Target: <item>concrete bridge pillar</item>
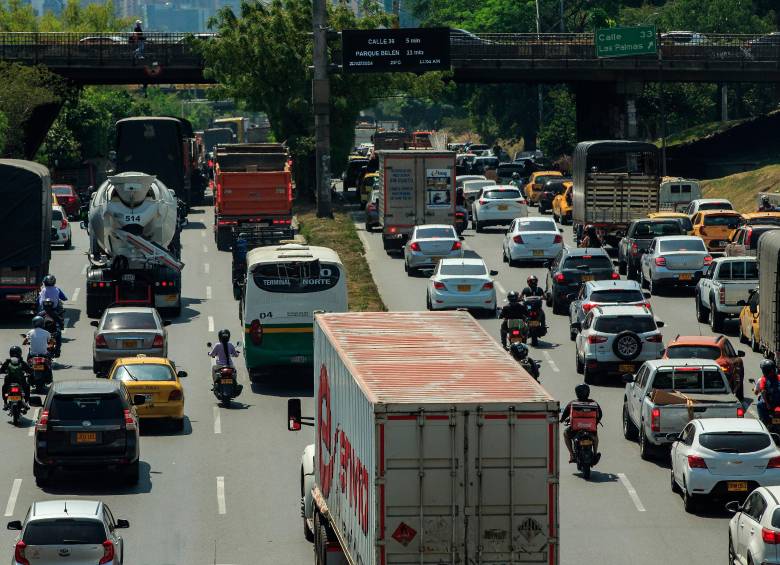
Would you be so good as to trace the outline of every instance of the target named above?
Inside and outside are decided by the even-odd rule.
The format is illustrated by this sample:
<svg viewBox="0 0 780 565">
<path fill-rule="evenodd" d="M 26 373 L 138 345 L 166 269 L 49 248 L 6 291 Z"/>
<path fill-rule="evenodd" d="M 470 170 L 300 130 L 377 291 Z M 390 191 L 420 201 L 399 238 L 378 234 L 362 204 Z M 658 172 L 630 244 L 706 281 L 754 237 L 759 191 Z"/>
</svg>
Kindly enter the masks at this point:
<svg viewBox="0 0 780 565">
<path fill-rule="evenodd" d="M 580 82 L 575 85 L 577 140 L 611 139 L 635 139 L 639 136 L 635 100 L 643 85 L 636 83 Z"/>
</svg>

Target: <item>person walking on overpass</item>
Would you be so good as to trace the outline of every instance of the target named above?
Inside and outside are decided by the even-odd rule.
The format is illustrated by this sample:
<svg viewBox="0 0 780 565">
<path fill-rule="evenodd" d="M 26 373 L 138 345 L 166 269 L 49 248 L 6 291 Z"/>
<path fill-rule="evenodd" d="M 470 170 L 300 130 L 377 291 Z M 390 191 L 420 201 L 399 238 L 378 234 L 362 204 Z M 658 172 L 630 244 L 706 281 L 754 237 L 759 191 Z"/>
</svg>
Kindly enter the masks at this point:
<svg viewBox="0 0 780 565">
<path fill-rule="evenodd" d="M 145 39 L 142 28 L 142 21 L 140 20 L 136 20 L 135 25 L 131 39 L 136 45 L 136 48 L 134 52 L 134 56 L 136 59 L 143 60 L 144 58 L 144 53 Z"/>
</svg>

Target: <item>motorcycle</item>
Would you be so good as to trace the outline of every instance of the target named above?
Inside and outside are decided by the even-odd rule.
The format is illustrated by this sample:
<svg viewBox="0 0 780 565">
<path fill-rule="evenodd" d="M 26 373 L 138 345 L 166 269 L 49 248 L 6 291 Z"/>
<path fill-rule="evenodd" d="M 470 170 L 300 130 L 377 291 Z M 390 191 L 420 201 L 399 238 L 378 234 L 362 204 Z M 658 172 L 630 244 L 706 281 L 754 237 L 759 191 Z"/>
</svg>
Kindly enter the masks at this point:
<svg viewBox="0 0 780 565">
<path fill-rule="evenodd" d="M 538 383 L 540 378 L 540 371 L 541 363 L 529 357 L 528 356 L 528 349 L 523 343 L 523 347 L 519 350 L 517 354 L 513 353 L 513 357 L 523 369 L 525 369 Z"/>
<path fill-rule="evenodd" d="M 59 357 L 61 353 L 61 349 L 57 344 L 61 343 L 61 334 L 62 330 L 61 323 L 56 319 L 47 314 L 48 315 L 44 315 L 44 329 L 50 333 L 54 342 L 54 346 L 49 345 L 49 350 L 53 358 L 54 357 Z"/>
<path fill-rule="evenodd" d="M 539 296 L 529 296 L 524 299 L 528 312 L 528 322 L 527 320 L 529 334 L 532 346 L 538 346 L 538 342 L 539 338 L 545 336 L 547 332 L 546 319 L 542 306 L 543 297 Z"/>
<path fill-rule="evenodd" d="M 27 362 L 32 371 L 28 379 L 29 386 L 33 389 L 36 394 L 46 394 L 46 386 L 53 382 L 52 358 L 56 345 L 54 339 L 50 339 L 48 343 L 48 355 L 34 355 L 28 354 Z M 21 334 L 25 339 L 23 343 L 25 345 L 29 344 L 25 334 Z"/>
<path fill-rule="evenodd" d="M 507 349 L 508 351 L 513 343 L 520 343 L 525 344 L 528 337 L 528 331 L 529 329 L 526 321 L 522 319 L 508 319 L 506 324 L 508 332 L 507 335 L 508 340 Z"/>
<path fill-rule="evenodd" d="M 454 227 L 458 236 L 462 235 L 462 234 L 466 229 L 468 225 L 468 219 L 466 211 L 463 209 L 456 209 L 454 223 Z"/>
<path fill-rule="evenodd" d="M 229 407 L 233 398 L 237 398 L 243 390 L 243 386 L 237 382 L 237 372 L 229 356 L 227 356 L 228 361 L 228 365 L 217 368 L 218 375 L 213 381 L 212 391 L 216 397 L 224 407 Z M 206 345 L 211 351 L 212 347 L 210 342 Z"/>
<path fill-rule="evenodd" d="M 766 419 L 761 418 L 759 417 L 766 426 L 770 433 L 780 433 L 780 404 L 771 409 Z M 748 382 L 754 385 L 753 391 L 758 401 L 760 395 L 757 389 L 755 379 L 750 378 Z"/>
<path fill-rule="evenodd" d="M 587 481 L 590 477 L 592 468 L 598 461 L 595 449 L 598 420 L 598 410 L 596 406 L 590 403 L 580 403 L 574 402 L 571 407 L 570 428 L 573 434 L 572 441 L 575 460 L 578 470 Z"/>
<path fill-rule="evenodd" d="M 24 400 L 22 388 L 19 385 L 13 384 L 9 386 L 6 399 L 8 412 L 11 417 L 14 426 L 18 426 L 21 415 L 25 414 L 29 410 Z"/>
</svg>

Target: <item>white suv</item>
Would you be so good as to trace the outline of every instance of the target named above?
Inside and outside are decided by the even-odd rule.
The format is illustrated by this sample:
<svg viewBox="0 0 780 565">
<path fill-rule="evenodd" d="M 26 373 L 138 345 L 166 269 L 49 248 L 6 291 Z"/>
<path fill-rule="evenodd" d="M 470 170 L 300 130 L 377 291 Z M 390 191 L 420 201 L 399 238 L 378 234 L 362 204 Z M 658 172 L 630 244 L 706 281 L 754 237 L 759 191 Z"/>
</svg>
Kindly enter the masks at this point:
<svg viewBox="0 0 780 565">
<path fill-rule="evenodd" d="M 517 187 L 506 185 L 498 185 L 483 188 L 479 197 L 472 205 L 472 221 L 476 232 L 482 232 L 483 227 L 499 225 L 510 225 L 515 218 L 528 217 L 527 202 Z"/>
<path fill-rule="evenodd" d="M 635 373 L 643 361 L 661 358 L 663 348 L 662 336 L 658 328 L 663 327 L 663 322 L 654 318 L 652 310 L 643 305 L 597 305 L 590 310 L 582 323 L 574 322 L 573 327 L 582 331 L 576 336 L 575 352 L 577 372 L 584 375 L 585 382 L 589 384 L 595 381 L 599 375 Z"/>
<path fill-rule="evenodd" d="M 726 504 L 726 508 L 735 513 L 729 524 L 729 563 L 770 564 L 780 563 L 780 504 L 780 487 L 774 486 L 757 488 L 749 495 L 743 505 L 734 500 Z"/>
</svg>

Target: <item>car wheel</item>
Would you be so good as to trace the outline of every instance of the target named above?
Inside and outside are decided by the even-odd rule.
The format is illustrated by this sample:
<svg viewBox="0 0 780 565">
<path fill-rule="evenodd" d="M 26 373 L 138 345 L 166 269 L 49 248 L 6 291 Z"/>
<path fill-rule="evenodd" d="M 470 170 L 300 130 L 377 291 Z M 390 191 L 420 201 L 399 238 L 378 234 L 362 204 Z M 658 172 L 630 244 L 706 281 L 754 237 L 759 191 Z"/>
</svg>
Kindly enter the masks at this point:
<svg viewBox="0 0 780 565">
<path fill-rule="evenodd" d="M 72 243 L 71 239 L 69 239 L 64 242 L 63 247 L 66 250 L 71 249 L 72 245 Z"/>
<path fill-rule="evenodd" d="M 651 295 L 657 295 L 658 293 L 658 285 L 654 283 L 654 281 L 651 276 L 651 278 L 647 279 L 647 288 Z"/>
<path fill-rule="evenodd" d="M 557 222 L 561 223 L 557 214 L 556 214 L 554 209 L 553 208 L 552 215 L 553 219 Z"/>
<path fill-rule="evenodd" d="M 575 341 L 576 340 L 577 332 L 574 330 L 570 329 L 570 339 L 571 341 Z"/>
<path fill-rule="evenodd" d="M 558 301 L 553 296 L 552 304 L 552 306 L 551 304 L 553 314 L 563 315 L 567 313 L 566 312 L 564 308 L 564 306 L 560 305 Z"/>
<path fill-rule="evenodd" d="M 725 320 L 725 316 L 719 312 L 717 310 L 714 304 L 710 302 L 710 313 L 709 320 L 710 326 L 713 332 L 722 332 L 723 326 Z"/>
<path fill-rule="evenodd" d="M 37 486 L 42 487 L 48 483 L 50 478 L 51 470 L 42 465 L 38 463 L 34 459 L 33 466 L 33 473 Z"/>
<path fill-rule="evenodd" d="M 597 376 L 594 371 L 588 368 L 587 364 L 583 363 L 583 379 L 584 383 L 589 385 L 596 384 Z"/>
<path fill-rule="evenodd" d="M 432 307 L 432 302 L 429 294 L 426 294 L 426 306 L 429 311 L 434 309 Z"/>
<path fill-rule="evenodd" d="M 184 428 L 184 418 L 179 418 L 181 419 L 173 419 L 172 422 L 172 427 L 175 432 L 183 432 Z"/>
<path fill-rule="evenodd" d="M 753 352 L 759 352 L 760 348 L 758 341 L 756 340 L 754 332 L 751 329 L 751 334 L 750 345 Z"/>
<path fill-rule="evenodd" d="M 635 359 L 641 354 L 642 348 L 642 340 L 635 332 L 629 331 L 623 331 L 616 335 L 612 344 L 612 352 L 620 359 L 626 361 L 631 361 Z"/>
<path fill-rule="evenodd" d="M 477 220 L 475 220 L 475 231 L 478 233 L 483 233 L 483 227 L 482 223 Z"/>
<path fill-rule="evenodd" d="M 747 344 L 748 340 L 744 334 L 743 330 L 742 329 L 742 324 L 740 319 L 739 328 L 739 342 L 742 344 Z"/>
<path fill-rule="evenodd" d="M 505 263 L 511 263 L 511 262 L 506 251 L 506 248 L 502 247 L 502 261 Z"/>
<path fill-rule="evenodd" d="M 567 225 L 571 223 L 571 216 L 569 215 L 563 215 L 565 216 L 561 216 L 561 224 L 563 225 Z"/>
<path fill-rule="evenodd" d="M 626 262 L 620 261 L 618 263 L 618 271 L 620 275 L 626 275 L 627 273 L 627 266 Z"/>
<path fill-rule="evenodd" d="M 575 366 L 577 374 L 583 374 L 584 370 L 584 364 L 580 359 L 579 354 L 578 356 L 575 352 L 575 362 L 576 366 Z"/>
<path fill-rule="evenodd" d="M 641 459 L 646 460 L 652 460 L 652 446 L 650 445 L 645 433 L 643 423 L 640 423 L 639 436 L 639 445 L 640 455 Z"/>
<path fill-rule="evenodd" d="M 141 462 L 137 461 L 127 466 L 124 470 L 124 478 L 127 485 L 132 486 L 137 485 L 139 481 L 140 475 L 140 463 Z"/>
<path fill-rule="evenodd" d="M 728 560 L 729 565 L 734 565 L 734 564 L 736 560 L 736 553 L 734 549 L 731 533 L 730 531 L 729 534 L 729 541 L 728 550 L 729 562 Z"/>
<path fill-rule="evenodd" d="M 705 307 L 701 303 L 701 301 L 698 292 L 695 296 L 696 315 L 698 323 L 707 323 L 709 317 L 709 313 Z"/>
<path fill-rule="evenodd" d="M 627 405 L 624 400 L 622 412 L 622 421 L 623 432 L 624 438 L 631 441 L 636 441 L 638 434 L 638 430 L 631 420 L 628 411 Z"/>
<path fill-rule="evenodd" d="M 670 469 L 670 484 L 672 492 L 676 494 L 680 494 L 681 490 L 674 477 L 673 469 Z"/>
<path fill-rule="evenodd" d="M 696 510 L 698 505 L 697 502 L 698 502 L 692 494 L 689 494 L 686 481 L 683 483 L 682 492 L 684 508 L 687 513 L 694 513 Z"/>
<path fill-rule="evenodd" d="M 631 280 L 638 281 L 639 281 L 639 272 L 636 267 L 632 265 L 629 263 L 627 266 L 627 278 Z"/>
<path fill-rule="evenodd" d="M 326 526 L 322 523 L 322 519 L 318 513 L 315 514 L 314 529 L 314 543 L 315 565 L 327 565 L 327 554 L 328 538 Z"/>
</svg>

